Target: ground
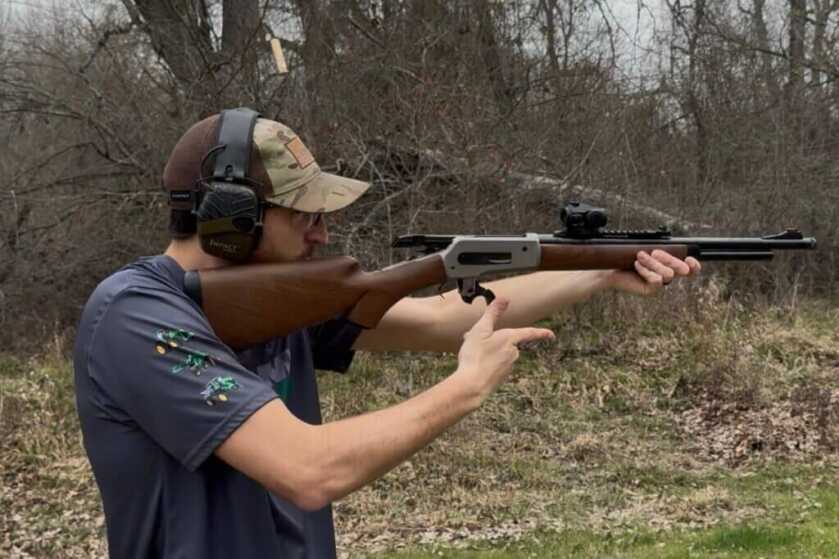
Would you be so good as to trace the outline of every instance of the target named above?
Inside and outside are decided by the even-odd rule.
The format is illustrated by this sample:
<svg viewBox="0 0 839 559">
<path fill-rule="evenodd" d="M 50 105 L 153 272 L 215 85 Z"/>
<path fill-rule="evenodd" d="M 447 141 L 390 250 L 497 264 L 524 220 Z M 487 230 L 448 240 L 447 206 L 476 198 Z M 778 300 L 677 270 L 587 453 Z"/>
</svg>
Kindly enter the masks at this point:
<svg viewBox="0 0 839 559">
<path fill-rule="evenodd" d="M 823 301 L 797 302 L 793 305 L 743 304 L 711 279 L 694 286 L 677 287 L 654 299 L 602 299 L 559 315 L 547 323 L 558 333 L 558 343 L 526 352 L 507 383 L 480 409 L 412 459 L 368 487 L 335 504 L 339 546 L 343 557 L 657 557 L 767 557 L 832 556 L 839 547 L 839 429 L 839 310 Z M 100 557 L 106 554 L 100 503 L 81 445 L 72 397 L 72 378 L 66 339 L 58 337 L 37 356 L 0 358 L 0 434 L 3 438 L 0 498 L 0 555 L 15 557 Z M 423 390 L 454 369 L 454 357 L 360 354 L 348 375 L 322 375 L 322 403 L 327 421 L 380 408 Z"/>
</svg>

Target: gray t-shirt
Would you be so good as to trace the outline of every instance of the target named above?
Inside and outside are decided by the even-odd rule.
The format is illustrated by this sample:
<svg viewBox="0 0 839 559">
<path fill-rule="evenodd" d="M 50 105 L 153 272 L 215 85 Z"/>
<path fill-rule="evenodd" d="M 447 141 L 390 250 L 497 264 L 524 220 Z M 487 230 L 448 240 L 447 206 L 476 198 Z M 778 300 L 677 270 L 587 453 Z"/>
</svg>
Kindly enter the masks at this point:
<svg viewBox="0 0 839 559">
<path fill-rule="evenodd" d="M 74 356 L 77 407 L 87 452 L 103 501 L 111 557 L 209 558 L 214 557 L 305 558 L 335 557 L 335 546 L 331 507 L 308 513 L 272 493 L 214 456 L 213 451 L 254 412 L 274 398 L 282 398 L 291 412 L 301 420 L 316 425 L 321 419 L 314 368 L 346 371 L 353 357 L 351 348 L 361 328 L 339 318 L 235 353 L 216 337 L 202 311 L 183 291 L 184 270 L 171 258 L 162 255 L 140 259 L 104 280 L 95 290 L 84 309 L 77 334 Z"/>
</svg>

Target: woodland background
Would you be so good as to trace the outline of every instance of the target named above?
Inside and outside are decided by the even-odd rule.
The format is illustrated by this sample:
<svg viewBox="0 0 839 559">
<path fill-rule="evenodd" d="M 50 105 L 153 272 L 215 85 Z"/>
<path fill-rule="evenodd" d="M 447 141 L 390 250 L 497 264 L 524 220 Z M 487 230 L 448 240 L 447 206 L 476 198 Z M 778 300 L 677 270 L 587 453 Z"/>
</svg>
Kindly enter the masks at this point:
<svg viewBox="0 0 839 559">
<path fill-rule="evenodd" d="M 771 233 L 796 225 L 821 243 L 817 253 L 784 256 L 773 264 L 724 267 L 726 293 L 780 303 L 794 302 L 801 295 L 834 296 L 837 278 L 839 103 L 839 2 L 832 0 L 639 0 L 620 16 L 606 0 L 379 0 L 118 0 L 28 3 L 6 0 L 0 3 L 0 305 L 0 347 L 15 351 L 31 350 L 48 337 L 71 330 L 90 291 L 107 274 L 138 256 L 157 253 L 165 246 L 167 212 L 159 178 L 168 153 L 182 132 L 198 119 L 227 107 L 247 105 L 289 125 L 303 137 L 324 168 L 374 182 L 366 197 L 331 221 L 333 251 L 354 255 L 373 268 L 402 257 L 387 248 L 393 236 L 410 232 L 501 233 L 556 230 L 558 207 L 572 196 L 608 206 L 614 227 L 671 225 L 679 233 L 744 235 Z M 291 71 L 279 76 L 266 37 L 280 37 Z M 628 29 L 626 13 L 657 22 L 644 41 Z"/>
<path fill-rule="evenodd" d="M 246 105 L 289 125 L 302 136 L 324 168 L 374 183 L 362 200 L 330 217 L 331 252 L 351 254 L 373 269 L 403 258 L 388 246 L 401 233 L 509 233 L 554 231 L 561 204 L 575 197 L 609 207 L 614 228 L 671 226 L 675 232 L 697 235 L 756 235 L 796 226 L 819 240 L 818 251 L 781 255 L 772 263 L 708 264 L 700 276 L 647 299 L 604 294 L 546 320 L 559 342 L 524 354 L 510 378 L 483 407 L 389 474 L 335 504 L 339 557 L 522 557 L 834 557 L 839 546 L 839 313 L 836 303 L 839 178 L 839 0 L 379 0 L 0 0 L 0 441 L 0 557 L 99 558 L 107 555 L 101 501 L 81 442 L 69 355 L 81 306 L 100 279 L 138 256 L 159 253 L 166 244 L 167 209 L 159 178 L 171 147 L 192 123 L 223 108 Z M 442 380 L 455 368 L 454 355 L 388 354 L 357 355 L 350 375 L 321 375 L 321 403 L 327 422 L 392 405 Z M 291 72 L 278 75 L 266 37 L 280 37 Z"/>
</svg>

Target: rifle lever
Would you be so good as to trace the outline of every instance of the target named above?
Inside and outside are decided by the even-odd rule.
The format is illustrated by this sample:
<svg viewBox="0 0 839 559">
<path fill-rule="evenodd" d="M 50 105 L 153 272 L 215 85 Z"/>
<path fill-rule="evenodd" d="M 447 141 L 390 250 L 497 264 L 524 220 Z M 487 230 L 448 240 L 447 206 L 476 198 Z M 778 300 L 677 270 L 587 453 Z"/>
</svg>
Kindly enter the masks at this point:
<svg viewBox="0 0 839 559">
<path fill-rule="evenodd" d="M 462 299 L 465 303 L 470 304 L 478 297 L 484 297 L 484 298 L 488 306 L 496 298 L 492 291 L 481 286 L 476 278 L 463 278 L 457 280 L 458 289 Z"/>
</svg>

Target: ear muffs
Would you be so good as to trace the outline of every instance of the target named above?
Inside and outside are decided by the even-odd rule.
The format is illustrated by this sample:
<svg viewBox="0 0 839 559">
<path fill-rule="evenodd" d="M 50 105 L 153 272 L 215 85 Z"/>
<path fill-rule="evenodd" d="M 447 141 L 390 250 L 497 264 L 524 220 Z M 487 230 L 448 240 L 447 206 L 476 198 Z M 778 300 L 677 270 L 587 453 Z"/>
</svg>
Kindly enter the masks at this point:
<svg viewBox="0 0 839 559">
<path fill-rule="evenodd" d="M 211 153 L 217 152 L 212 179 L 201 183 L 194 210 L 197 220 L 198 234 L 202 248 L 206 253 L 230 260 L 240 261 L 247 260 L 252 254 L 259 242 L 262 230 L 262 204 L 247 175 L 251 148 L 252 136 L 258 113 L 246 108 L 222 111 L 220 120 L 218 144 Z"/>
<path fill-rule="evenodd" d="M 234 183 L 214 182 L 206 186 L 206 190 L 196 212 L 198 232 L 201 245 L 204 252 L 230 260 L 240 261 L 249 259 L 260 239 L 262 228 L 262 206 L 256 194 L 250 187 Z"/>
</svg>

